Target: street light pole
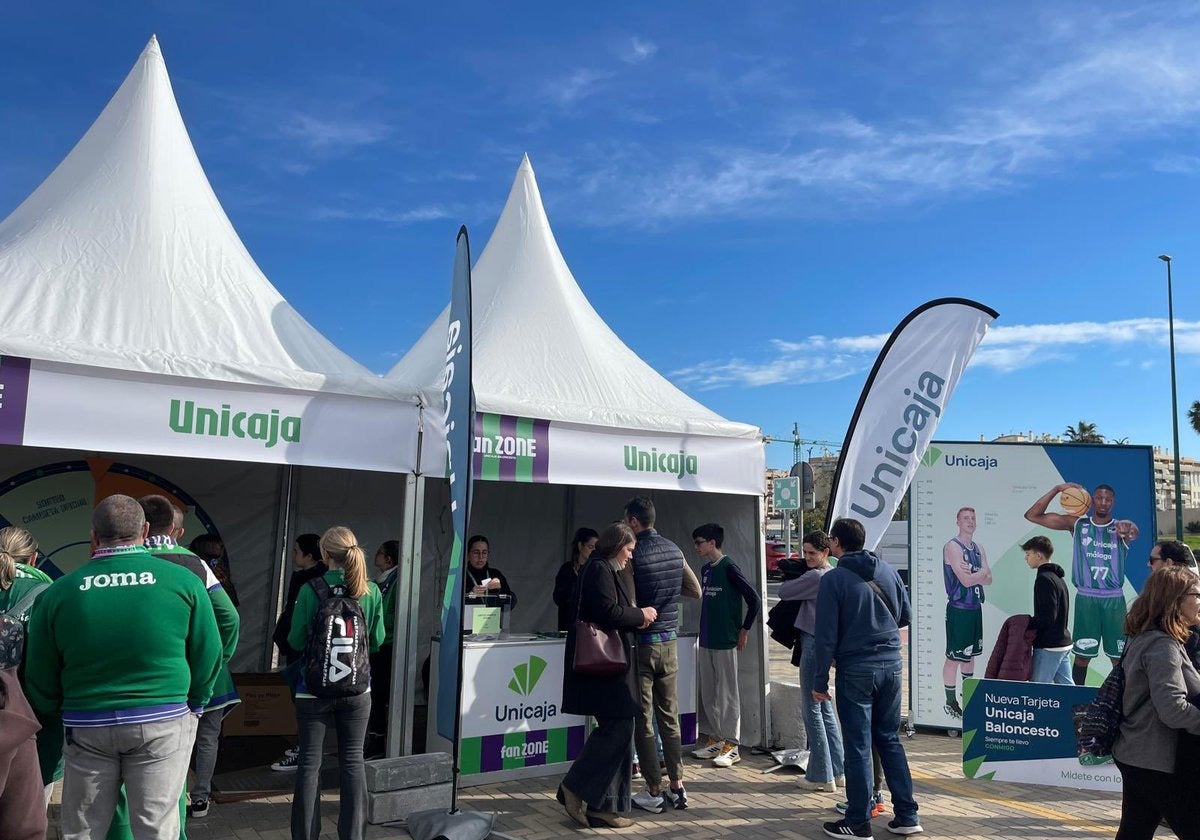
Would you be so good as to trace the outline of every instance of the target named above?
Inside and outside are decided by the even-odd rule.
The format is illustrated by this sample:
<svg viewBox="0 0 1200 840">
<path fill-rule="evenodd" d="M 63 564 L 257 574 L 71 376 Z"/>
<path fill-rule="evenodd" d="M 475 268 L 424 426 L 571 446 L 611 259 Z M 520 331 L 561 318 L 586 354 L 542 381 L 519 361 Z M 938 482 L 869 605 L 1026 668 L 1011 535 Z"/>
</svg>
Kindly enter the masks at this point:
<svg viewBox="0 0 1200 840">
<path fill-rule="evenodd" d="M 1167 269 L 1169 333 L 1172 407 L 1174 462 L 1176 530 L 1176 539 L 1183 541 L 1183 520 L 1181 466 L 1179 446 L 1179 433 L 1173 320 L 1173 299 L 1171 265 L 1172 256 L 1164 254 L 1157 257 L 1166 263 Z"/>
</svg>

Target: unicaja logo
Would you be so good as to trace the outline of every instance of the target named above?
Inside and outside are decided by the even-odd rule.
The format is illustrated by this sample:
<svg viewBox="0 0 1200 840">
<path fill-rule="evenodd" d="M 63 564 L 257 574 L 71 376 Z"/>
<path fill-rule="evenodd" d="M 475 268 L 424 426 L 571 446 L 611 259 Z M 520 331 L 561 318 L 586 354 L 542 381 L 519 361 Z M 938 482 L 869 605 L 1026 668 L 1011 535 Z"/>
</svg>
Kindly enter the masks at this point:
<svg viewBox="0 0 1200 840">
<path fill-rule="evenodd" d="M 267 413 L 250 413 L 243 411 L 235 411 L 230 404 L 222 404 L 219 409 L 201 406 L 190 400 L 171 399 L 170 405 L 169 426 L 173 432 L 181 434 L 218 436 L 260 440 L 267 449 L 273 447 L 281 440 L 291 443 L 299 443 L 301 435 L 301 417 L 282 415 L 279 409 L 272 409 Z"/>
<path fill-rule="evenodd" d="M 924 466 L 929 467 L 933 466 L 941 456 L 942 452 L 941 450 L 934 446 L 930 446 L 921 460 L 921 464 Z"/>
<path fill-rule="evenodd" d="M 536 656 L 530 656 L 527 662 L 519 664 L 513 668 L 513 677 L 508 684 L 509 689 L 522 696 L 527 696 L 532 693 L 547 665 L 546 661 Z"/>
<path fill-rule="evenodd" d="M 667 473 L 683 479 L 684 475 L 698 475 L 698 456 L 689 455 L 682 451 L 672 452 L 660 451 L 653 447 L 648 450 L 639 448 L 635 445 L 625 445 L 624 450 L 624 468 L 630 471 Z"/>
</svg>

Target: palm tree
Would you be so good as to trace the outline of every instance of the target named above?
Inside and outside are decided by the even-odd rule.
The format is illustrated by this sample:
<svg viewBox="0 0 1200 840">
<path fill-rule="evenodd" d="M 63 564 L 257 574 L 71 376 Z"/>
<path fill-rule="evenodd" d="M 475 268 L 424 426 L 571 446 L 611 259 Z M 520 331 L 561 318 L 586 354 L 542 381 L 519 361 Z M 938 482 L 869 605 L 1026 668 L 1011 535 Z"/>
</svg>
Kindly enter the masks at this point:
<svg viewBox="0 0 1200 840">
<path fill-rule="evenodd" d="M 1193 430 L 1200 434 L 1200 400 L 1194 401 L 1187 413 L 1188 418 Z"/>
<path fill-rule="evenodd" d="M 1063 434 L 1069 443 L 1104 443 L 1104 437 L 1098 433 L 1096 424 L 1086 422 L 1081 420 L 1074 426 L 1068 425 Z"/>
</svg>

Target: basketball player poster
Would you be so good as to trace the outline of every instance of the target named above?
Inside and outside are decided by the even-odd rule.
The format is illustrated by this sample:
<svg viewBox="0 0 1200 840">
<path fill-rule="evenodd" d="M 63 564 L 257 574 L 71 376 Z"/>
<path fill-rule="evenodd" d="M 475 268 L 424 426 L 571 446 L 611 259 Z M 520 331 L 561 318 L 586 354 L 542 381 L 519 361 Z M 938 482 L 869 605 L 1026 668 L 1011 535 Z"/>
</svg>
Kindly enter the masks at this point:
<svg viewBox="0 0 1200 840">
<path fill-rule="evenodd" d="M 1151 447 L 1109 445 L 933 442 L 910 487 L 910 571 L 914 621 L 910 633 L 910 724 L 958 730 L 963 727 L 963 680 L 982 677 L 1002 623 L 1012 615 L 1032 614 L 1034 574 L 1020 546 L 1035 535 L 1046 536 L 1054 547 L 1051 561 L 1063 567 L 1072 604 L 1069 624 L 1075 643 L 1069 659 L 1076 683 L 1096 687 L 1111 668 L 1110 657 L 1119 656 L 1124 642 L 1119 631 L 1127 603 L 1137 596 L 1148 574 L 1148 555 L 1156 539 Z"/>
</svg>

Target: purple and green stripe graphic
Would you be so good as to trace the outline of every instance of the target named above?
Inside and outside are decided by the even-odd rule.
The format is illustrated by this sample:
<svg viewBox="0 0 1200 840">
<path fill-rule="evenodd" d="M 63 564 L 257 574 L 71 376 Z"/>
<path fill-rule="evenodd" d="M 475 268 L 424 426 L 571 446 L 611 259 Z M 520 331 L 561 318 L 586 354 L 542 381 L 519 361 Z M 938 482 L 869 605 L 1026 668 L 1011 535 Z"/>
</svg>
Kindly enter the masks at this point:
<svg viewBox="0 0 1200 840">
<path fill-rule="evenodd" d="M 30 360 L 26 358 L 7 356 L 0 358 L 0 444 L 19 445 L 23 442 L 23 437 L 30 371 Z"/>
<path fill-rule="evenodd" d="M 548 436 L 550 421 L 487 413 L 477 413 L 475 417 L 474 464 L 475 479 L 528 483 L 548 483 L 549 463 L 549 445 Z"/>
<path fill-rule="evenodd" d="M 461 743 L 460 764 L 462 774 L 475 774 L 568 762 L 574 760 L 582 750 L 586 735 L 584 725 L 464 738 Z"/>
</svg>

